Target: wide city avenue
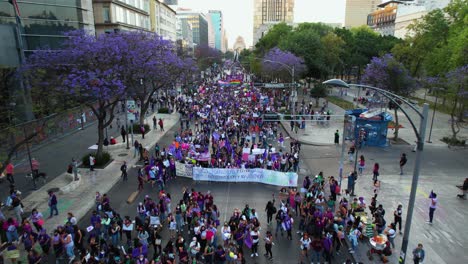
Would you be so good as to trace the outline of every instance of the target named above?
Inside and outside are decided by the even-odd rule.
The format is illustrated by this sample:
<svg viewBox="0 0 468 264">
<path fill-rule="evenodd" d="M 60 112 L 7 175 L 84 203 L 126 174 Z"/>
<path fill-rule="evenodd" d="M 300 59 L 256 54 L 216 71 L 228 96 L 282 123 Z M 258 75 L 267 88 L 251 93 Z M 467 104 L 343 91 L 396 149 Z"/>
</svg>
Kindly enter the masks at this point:
<svg viewBox="0 0 468 264">
<path fill-rule="evenodd" d="M 41 0 L 36 3 L 12 0 L 0 2 L 0 31 L 6 44 L 0 44 L 1 107 L 0 130 L 2 141 L 0 149 L 0 263 L 219 264 L 270 263 L 411 263 L 420 264 L 467 263 L 466 245 L 468 241 L 466 193 L 468 189 L 466 140 L 468 136 L 467 115 L 467 0 L 416 1 L 328 1 L 321 3 L 303 0 L 245 1 L 164 0 L 60 1 Z"/>
</svg>

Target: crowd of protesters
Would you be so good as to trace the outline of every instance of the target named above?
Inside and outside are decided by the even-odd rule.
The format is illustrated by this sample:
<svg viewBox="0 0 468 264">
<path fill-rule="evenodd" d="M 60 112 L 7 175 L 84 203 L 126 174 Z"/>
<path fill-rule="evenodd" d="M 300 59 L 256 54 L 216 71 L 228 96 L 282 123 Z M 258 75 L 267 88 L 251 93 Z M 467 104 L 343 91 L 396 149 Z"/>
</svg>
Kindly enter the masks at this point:
<svg viewBox="0 0 468 264">
<path fill-rule="evenodd" d="M 227 88 L 213 83 L 205 83 L 194 93 L 179 96 L 176 100 L 176 109 L 181 115 L 181 129 L 176 135 L 172 144 L 156 150 L 165 152 L 176 160 L 190 163 L 196 166 L 224 168 L 262 168 L 281 171 L 297 170 L 299 159 L 300 143 L 294 139 L 290 139 L 290 147 L 286 146 L 288 138 L 280 130 L 278 120 L 269 121 L 264 118 L 264 114 L 275 111 L 275 103 L 274 99 L 261 94 L 258 88 L 238 85 Z"/>
</svg>

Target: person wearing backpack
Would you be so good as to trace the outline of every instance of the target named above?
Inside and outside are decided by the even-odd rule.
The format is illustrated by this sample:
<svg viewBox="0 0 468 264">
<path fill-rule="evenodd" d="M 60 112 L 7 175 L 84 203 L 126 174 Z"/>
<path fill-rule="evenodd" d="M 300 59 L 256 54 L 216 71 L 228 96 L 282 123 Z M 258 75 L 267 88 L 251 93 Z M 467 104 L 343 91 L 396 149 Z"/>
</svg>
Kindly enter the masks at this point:
<svg viewBox="0 0 468 264">
<path fill-rule="evenodd" d="M 196 260 L 198 259 L 198 255 L 200 251 L 200 244 L 197 240 L 197 237 L 193 237 L 192 240 L 192 241 L 189 246 L 190 252 L 190 256 L 192 260 Z"/>
<path fill-rule="evenodd" d="M 310 188 L 311 182 L 309 175 L 308 177 L 307 175 L 304 179 L 302 187 L 300 191 L 302 193 L 307 193 L 308 189 Z"/>
<path fill-rule="evenodd" d="M 212 244 L 210 242 L 205 248 L 205 250 L 203 254 L 205 261 L 205 263 L 209 264 L 213 264 L 214 250 L 214 248 Z"/>
<path fill-rule="evenodd" d="M 278 213 L 277 211 L 275 219 L 277 223 L 275 234 L 275 236 L 278 236 L 278 230 L 281 230 L 281 236 L 283 236 L 282 222 L 283 222 L 284 215 L 284 211 L 282 210 L 278 210 Z"/>
<path fill-rule="evenodd" d="M 271 224 L 273 215 L 276 214 L 277 210 L 277 209 L 274 205 L 272 201 L 268 201 L 267 205 L 266 206 L 265 210 L 267 214 L 267 224 L 269 225 Z"/>
</svg>

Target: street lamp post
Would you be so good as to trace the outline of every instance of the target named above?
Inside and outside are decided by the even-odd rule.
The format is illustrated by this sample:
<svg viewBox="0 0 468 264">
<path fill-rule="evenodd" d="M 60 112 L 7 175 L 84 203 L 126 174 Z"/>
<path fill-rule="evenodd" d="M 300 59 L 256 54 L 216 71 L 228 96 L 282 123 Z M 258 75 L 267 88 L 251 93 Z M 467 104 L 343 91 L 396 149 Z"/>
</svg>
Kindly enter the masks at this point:
<svg viewBox="0 0 468 264">
<path fill-rule="evenodd" d="M 342 145 L 340 158 L 339 171 L 339 186 L 341 187 L 342 180 L 343 176 L 344 158 L 345 148 L 346 134 L 346 126 L 349 119 L 349 115 L 345 113 L 344 117 L 344 121 L 342 137 Z"/>
<path fill-rule="evenodd" d="M 397 95 L 382 89 L 365 85 L 351 84 L 358 88 L 367 88 L 375 91 L 381 94 L 396 104 L 407 118 L 411 125 L 417 138 L 417 143 L 415 163 L 413 173 L 411 189 L 405 225 L 399 263 L 404 264 L 406 259 L 410 232 L 417 188 L 419 178 L 421 162 L 424 146 L 424 142 L 427 123 L 429 104 L 424 103 L 422 112 L 405 99 Z M 413 121 L 401 106 L 403 103 L 405 104 L 415 111 L 420 116 L 420 122 L 419 131 L 416 127 Z M 340 87 L 349 88 L 351 85 L 339 79 L 331 79 L 322 83 Z"/>
<path fill-rule="evenodd" d="M 29 145 L 29 139 L 25 141 L 26 145 L 28 157 L 31 173 L 31 174 L 33 178 L 34 189 L 36 189 L 36 183 L 34 178 L 35 176 L 33 172 L 33 167 L 31 153 Z M 27 127 L 23 126 L 23 134 L 25 139 L 29 138 L 28 137 L 26 132 L 26 128 Z"/>
<path fill-rule="evenodd" d="M 427 142 L 428 143 L 432 143 L 431 138 L 433 126 L 436 110 L 438 100 L 438 96 L 437 94 L 435 101 L 435 102 L 432 118 L 430 128 L 429 136 Z"/>
<path fill-rule="evenodd" d="M 435 116 L 439 93 L 437 91 L 436 95 L 435 104 L 434 103 L 434 108 L 433 112 L 432 117 L 430 128 L 429 136 L 427 142 L 428 143 L 432 143 L 431 139 L 433 126 Z M 434 88 L 434 90 L 439 91 L 443 89 L 438 88 Z"/>
<path fill-rule="evenodd" d="M 295 102 L 293 98 L 296 98 L 297 94 L 298 93 L 294 94 L 295 88 L 295 65 L 290 66 L 284 63 L 277 61 L 270 60 L 266 59 L 258 58 L 266 62 L 277 63 L 281 65 L 286 68 L 291 75 L 292 81 L 290 97 L 290 107 L 292 115 L 296 114 L 295 113 Z"/>
<path fill-rule="evenodd" d="M 126 136 L 125 134 L 126 140 L 126 149 L 130 149 L 129 145 L 129 141 L 128 134 L 129 133 L 128 128 L 128 115 L 127 100 L 125 100 L 125 125 L 126 130 L 125 132 Z"/>
</svg>

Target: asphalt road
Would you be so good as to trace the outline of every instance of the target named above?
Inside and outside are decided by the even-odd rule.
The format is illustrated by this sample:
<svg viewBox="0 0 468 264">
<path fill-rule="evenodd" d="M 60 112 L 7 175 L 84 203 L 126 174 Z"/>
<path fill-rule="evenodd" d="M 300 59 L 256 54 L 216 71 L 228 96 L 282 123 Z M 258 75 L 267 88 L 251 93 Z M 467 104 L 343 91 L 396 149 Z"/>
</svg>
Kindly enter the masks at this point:
<svg viewBox="0 0 468 264">
<path fill-rule="evenodd" d="M 97 121 L 83 130 L 78 130 L 71 134 L 46 144 L 31 148 L 31 157 L 37 159 L 40 163 L 40 172 L 47 173 L 47 182 L 52 180 L 66 171 L 68 166 L 73 158 L 80 160 L 85 154 L 90 152 L 89 147 L 97 142 Z M 34 191 L 31 178 L 27 178 L 26 174 L 30 172 L 30 167 L 28 157 L 26 156 L 13 161 L 15 168 L 14 176 L 16 188 L 22 192 L 22 196 L 25 197 Z M 0 197 L 4 202 L 9 190 L 9 182 L 5 180 L 0 185 Z M 115 126 L 117 115 L 114 121 L 114 125 L 112 129 L 108 128 L 108 136 L 120 137 L 120 131 Z M 37 183 L 39 188 L 44 182 L 40 179 Z M 123 115 L 119 117 L 123 120 Z"/>
<path fill-rule="evenodd" d="M 466 202 L 455 197 L 458 192 L 455 186 L 461 184 L 466 175 L 467 164 L 465 160 L 468 150 L 452 150 L 445 147 L 434 147 L 426 144 L 424 153 L 409 248 L 410 251 L 417 243 L 422 242 L 426 249 L 427 259 L 424 263 L 460 263 L 459 261 L 468 257 L 464 246 L 467 242 L 468 232 L 464 223 L 467 216 L 468 206 Z M 356 193 L 365 197 L 368 201 L 372 192 L 370 174 L 374 162 L 379 162 L 382 184 L 379 201 L 387 211 L 387 222 L 391 221 L 391 213 L 399 201 L 404 203 L 404 221 L 406 216 L 406 203 L 408 199 L 415 154 L 411 152 L 413 146 L 403 145 L 396 145 L 388 148 L 365 148 L 360 152 L 366 157 L 367 169 L 357 182 Z M 242 208 L 248 203 L 251 208 L 257 208 L 262 226 L 262 235 L 269 228 L 266 224 L 266 216 L 263 210 L 267 201 L 280 190 L 276 187 L 259 184 L 246 184 L 194 182 L 189 179 L 179 178 L 167 185 L 168 190 L 176 201 L 181 198 L 181 190 L 184 186 L 205 192 L 209 189 L 215 197 L 215 202 L 221 210 L 221 220 L 228 219 L 234 208 Z M 63 173 L 72 157 L 80 157 L 96 139 L 96 126 L 90 127 L 35 151 L 33 156 L 38 158 L 41 163 L 41 170 L 53 177 Z M 305 173 L 315 174 L 322 170 L 326 176 L 333 175 L 337 176 L 338 170 L 340 148 L 307 146 L 303 145 L 301 156 L 301 170 L 299 184 Z M 146 185 L 144 190 L 133 204 L 126 204 L 127 197 L 137 188 L 136 170 L 132 168 L 129 172 L 129 181 L 125 183 L 120 182 L 108 193 L 113 207 L 122 215 L 134 216 L 136 212 L 136 205 L 147 194 L 154 197 L 158 191 Z M 274 263 L 297 263 L 299 254 L 298 236 L 293 234 L 293 242 L 277 236 L 273 249 Z M 439 208 L 436 213 L 434 226 L 429 226 L 424 223 L 427 218 L 427 195 L 432 189 L 439 194 Z M 399 176 L 398 158 L 402 152 L 408 153 L 408 162 L 405 175 Z M 32 183 L 25 181 L 19 172 L 16 178 L 20 190 L 26 195 L 31 191 Z M 264 250 L 262 242 L 259 251 L 260 257 L 253 259 L 248 255 L 247 259 L 248 263 L 270 263 L 263 256 Z M 161 139 L 160 145 L 167 145 L 172 141 L 177 125 Z M 9 187 L 5 182 L 0 185 L 0 189 L 3 199 Z M 84 227 L 89 225 L 89 213 L 79 224 Z M 397 236 L 395 240 L 397 251 L 401 245 L 401 236 Z M 349 256 L 340 256 L 335 262 L 342 263 Z M 346 162 L 345 175 L 353 168 Z M 367 264 L 365 256 L 356 256 Z M 163 233 L 166 240 L 169 234 Z M 82 197 L 87 200 L 94 197 Z M 186 241 L 190 237 L 186 233 Z M 118 134 L 116 128 L 113 134 Z M 346 180 L 342 183 L 346 186 Z"/>
<path fill-rule="evenodd" d="M 266 222 L 266 214 L 264 210 L 266 203 L 275 195 L 278 204 L 277 195 L 280 189 L 279 187 L 253 183 L 226 183 L 204 182 L 195 182 L 190 179 L 180 177 L 175 180 L 167 184 L 167 190 L 172 196 L 173 205 L 182 198 L 182 187 L 192 188 L 204 192 L 210 190 L 214 197 L 214 202 L 220 210 L 220 221 L 229 220 L 234 208 L 238 208 L 243 209 L 246 204 L 249 204 L 250 208 L 255 208 L 258 213 L 261 224 L 261 234 L 265 234 L 266 230 L 275 231 L 276 223 L 268 226 Z M 157 196 L 157 187 L 152 188 L 149 184 L 145 184 L 145 189 L 140 193 L 134 203 L 130 204 L 126 203 L 128 196 L 137 189 L 136 169 L 134 168 L 129 171 L 129 182 L 120 182 L 112 188 L 108 195 L 111 201 L 111 205 L 122 217 L 127 215 L 133 218 L 136 214 L 136 210 L 138 202 L 143 200 L 145 195 L 149 195 L 153 198 Z M 274 238 L 274 244 L 273 251 L 274 261 L 269 261 L 262 255 L 265 253 L 263 241 L 259 246 L 259 257 L 251 258 L 249 248 L 245 248 L 247 263 L 298 263 L 299 259 L 299 235 L 294 233 L 292 241 L 287 240 L 285 236 L 280 235 Z M 173 140 L 174 132 L 179 128 L 178 125 L 171 129 L 160 141 L 160 145 L 168 145 Z M 78 224 L 85 228 L 90 225 L 91 209 L 84 218 Z M 336 263 L 343 263 L 349 255 L 342 253 L 342 255 L 336 257 Z M 305 173 L 311 172 L 307 167 L 302 167 L 300 175 L 299 182 L 302 182 Z M 163 233 L 163 246 L 168 242 L 169 235 L 166 229 Z M 190 241 L 191 237 L 185 230 L 184 235 L 186 241 Z M 311 151 L 302 152 L 302 156 L 311 155 Z M 297 231 L 298 220 L 295 224 Z M 86 197 L 86 199 L 93 199 L 93 197 Z M 313 171 L 315 174 L 319 171 Z"/>
</svg>

